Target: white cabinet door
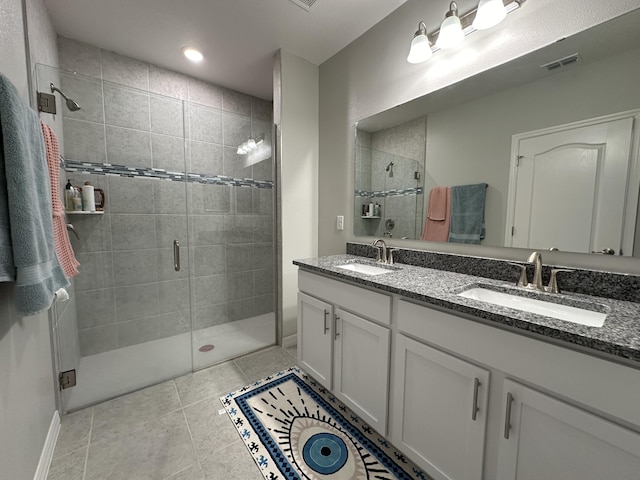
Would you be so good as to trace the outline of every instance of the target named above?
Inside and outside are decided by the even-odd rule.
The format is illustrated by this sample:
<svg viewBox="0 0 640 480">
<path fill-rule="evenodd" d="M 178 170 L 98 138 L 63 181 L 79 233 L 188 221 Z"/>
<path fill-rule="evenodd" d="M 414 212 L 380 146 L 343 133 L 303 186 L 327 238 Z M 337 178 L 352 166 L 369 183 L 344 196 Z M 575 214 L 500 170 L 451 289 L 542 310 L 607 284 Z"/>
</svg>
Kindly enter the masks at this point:
<svg viewBox="0 0 640 480">
<path fill-rule="evenodd" d="M 488 400 L 489 371 L 399 334 L 396 341 L 396 355 L 394 404 L 393 421 L 394 429 L 392 441 L 435 479 L 462 480 L 482 479 L 485 436 Z"/>
<path fill-rule="evenodd" d="M 573 480 L 638 480 L 640 476 L 640 434 L 627 429 L 581 409 L 507 379 L 504 384 L 503 412 L 504 416 L 498 456 L 498 480 L 529 480 L 550 479 Z"/>
<path fill-rule="evenodd" d="M 297 342 L 297 351 L 299 366 L 321 383 L 327 388 L 331 390 L 333 343 L 333 306 L 303 293 L 298 293 L 298 319 Z"/>
<path fill-rule="evenodd" d="M 386 435 L 390 341 L 390 333 L 389 329 L 337 308 L 335 314 L 335 334 L 334 393 L 346 404 L 382 435 Z"/>
</svg>

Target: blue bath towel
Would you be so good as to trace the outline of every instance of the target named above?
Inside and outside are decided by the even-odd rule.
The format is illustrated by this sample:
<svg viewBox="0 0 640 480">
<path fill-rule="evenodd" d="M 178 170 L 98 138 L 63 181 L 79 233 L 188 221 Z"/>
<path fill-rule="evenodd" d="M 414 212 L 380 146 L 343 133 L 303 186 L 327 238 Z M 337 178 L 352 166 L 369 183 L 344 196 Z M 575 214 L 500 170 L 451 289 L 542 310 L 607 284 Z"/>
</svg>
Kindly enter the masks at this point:
<svg viewBox="0 0 640 480">
<path fill-rule="evenodd" d="M 0 282 L 16 281 L 14 292 L 16 308 L 22 315 L 32 315 L 48 309 L 52 302 L 56 291 L 69 285 L 55 254 L 53 234 L 50 185 L 41 126 L 37 114 L 20 97 L 16 89 L 6 77 L 0 74 Z"/>
<path fill-rule="evenodd" d="M 479 244 L 485 235 L 484 213 L 485 209 L 485 202 L 487 183 L 475 184 L 451 187 L 451 200 L 450 227 L 449 242 L 456 243 Z"/>
</svg>

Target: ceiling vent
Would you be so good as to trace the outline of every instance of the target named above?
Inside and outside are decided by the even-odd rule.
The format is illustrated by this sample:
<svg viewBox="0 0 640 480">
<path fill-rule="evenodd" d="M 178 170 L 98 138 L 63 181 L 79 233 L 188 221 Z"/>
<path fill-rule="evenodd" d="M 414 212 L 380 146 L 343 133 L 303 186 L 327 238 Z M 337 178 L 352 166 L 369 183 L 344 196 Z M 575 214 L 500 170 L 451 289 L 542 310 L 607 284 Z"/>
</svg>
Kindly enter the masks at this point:
<svg viewBox="0 0 640 480">
<path fill-rule="evenodd" d="M 540 66 L 541 68 L 545 68 L 550 71 L 573 64 L 579 62 L 581 58 L 580 54 L 576 53 L 568 56 Z"/>
<path fill-rule="evenodd" d="M 309 11 L 316 1 L 317 0 L 288 0 L 292 3 L 302 8 L 307 11 Z"/>
</svg>

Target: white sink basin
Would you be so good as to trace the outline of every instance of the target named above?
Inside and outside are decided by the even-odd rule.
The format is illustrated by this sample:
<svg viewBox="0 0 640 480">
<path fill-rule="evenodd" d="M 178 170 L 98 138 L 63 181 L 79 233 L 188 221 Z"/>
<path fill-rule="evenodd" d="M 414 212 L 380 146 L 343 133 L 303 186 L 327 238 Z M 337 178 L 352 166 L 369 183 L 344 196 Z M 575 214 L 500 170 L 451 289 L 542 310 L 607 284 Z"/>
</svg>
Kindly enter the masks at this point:
<svg viewBox="0 0 640 480">
<path fill-rule="evenodd" d="M 494 291 L 489 289 L 479 287 L 466 290 L 458 294 L 463 297 L 518 310 L 537 314 L 591 327 L 602 327 L 606 318 L 607 314 L 590 310 L 567 305 L 553 303 L 527 297 L 501 292 Z"/>
<path fill-rule="evenodd" d="M 349 264 L 336 266 L 339 268 L 359 273 L 370 275 L 379 275 L 393 272 L 394 270 L 384 268 L 371 265 L 364 264 L 358 263 L 351 263 Z"/>
</svg>

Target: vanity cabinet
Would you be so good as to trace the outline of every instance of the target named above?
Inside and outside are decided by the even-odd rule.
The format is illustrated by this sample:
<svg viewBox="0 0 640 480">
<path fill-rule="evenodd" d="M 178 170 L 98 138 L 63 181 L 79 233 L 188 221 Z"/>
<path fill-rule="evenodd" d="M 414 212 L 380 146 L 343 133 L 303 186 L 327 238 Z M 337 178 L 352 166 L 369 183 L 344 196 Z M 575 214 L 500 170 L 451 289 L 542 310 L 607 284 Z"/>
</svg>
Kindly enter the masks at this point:
<svg viewBox="0 0 640 480">
<path fill-rule="evenodd" d="M 559 479 L 565 480 L 614 478 L 618 480 L 639 480 L 640 471 L 640 370 L 615 363 L 533 338 L 518 334 L 446 311 L 417 304 L 411 301 L 399 300 L 397 311 L 397 331 L 394 356 L 391 439 L 410 458 L 436 479 L 476 479 L 519 480 Z M 471 382 L 472 378 L 480 378 L 481 388 L 478 397 L 478 419 L 487 423 L 485 427 L 468 421 L 473 403 Z"/>
<path fill-rule="evenodd" d="M 505 414 L 498 454 L 498 479 L 509 479 L 526 480 L 539 478 L 570 480 L 596 479 L 637 480 L 640 476 L 640 434 L 634 432 L 570 404 L 510 380 L 504 380 L 503 410 Z"/>
<path fill-rule="evenodd" d="M 300 366 L 326 387 L 366 422 L 382 434 L 386 435 L 390 354 L 390 334 L 391 296 L 303 271 L 299 271 L 298 280 L 298 361 Z"/>
<path fill-rule="evenodd" d="M 488 405 L 489 371 L 401 334 L 397 334 L 395 346 L 395 378 L 402 379 L 395 388 L 393 419 L 395 427 L 392 443 L 409 455 L 428 473 L 435 479 L 459 480 L 481 480 L 483 473 L 484 443 Z"/>
</svg>

